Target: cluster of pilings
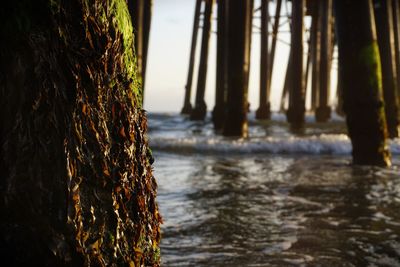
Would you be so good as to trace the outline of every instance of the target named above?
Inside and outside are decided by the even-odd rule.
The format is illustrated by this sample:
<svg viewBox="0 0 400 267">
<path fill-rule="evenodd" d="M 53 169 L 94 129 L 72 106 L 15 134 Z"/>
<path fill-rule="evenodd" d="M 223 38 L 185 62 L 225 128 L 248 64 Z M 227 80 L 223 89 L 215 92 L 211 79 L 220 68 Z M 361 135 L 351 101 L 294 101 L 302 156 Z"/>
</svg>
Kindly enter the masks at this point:
<svg viewBox="0 0 400 267">
<path fill-rule="evenodd" d="M 250 61 L 250 57 L 254 3 L 250 0 L 238 1 L 218 0 L 217 4 L 218 8 L 217 17 L 217 76 L 215 106 L 213 110 L 213 122 L 217 130 L 223 130 L 224 135 L 232 135 L 245 136 L 247 133 L 247 115 L 248 107 L 247 96 L 249 79 Z M 214 7 L 214 0 L 196 0 L 196 4 L 194 20 L 192 42 L 190 54 L 189 70 L 184 105 L 182 112 L 184 114 L 189 114 L 192 120 L 202 120 L 206 117 L 207 107 L 204 97 L 205 93 L 210 33 L 211 29 L 212 15 Z M 193 107 L 190 102 L 193 76 L 195 61 L 196 44 L 201 14 L 203 14 L 202 32 L 200 58 L 195 103 Z"/>
<path fill-rule="evenodd" d="M 271 112 L 270 98 L 271 92 L 271 84 L 281 18 L 283 5 L 291 5 L 291 11 L 288 15 L 291 35 L 290 41 L 291 45 L 285 84 L 282 96 L 282 104 L 288 97 L 287 117 L 289 122 L 296 127 L 300 127 L 304 124 L 306 85 L 309 75 L 309 67 L 312 66 L 312 102 L 311 107 L 315 112 L 317 121 L 327 121 L 330 117 L 331 108 L 329 106 L 330 78 L 334 43 L 333 36 L 333 15 L 332 0 L 324 1 L 293 1 L 293 5 L 289 0 L 260 1 L 260 7 L 254 8 L 254 0 L 237 1 L 217 0 L 217 70 L 215 106 L 213 110 L 213 120 L 216 130 L 222 129 L 225 135 L 246 135 L 246 115 L 249 106 L 247 100 L 250 62 L 251 39 L 253 28 L 253 13 L 259 12 L 261 40 L 260 63 L 259 106 L 256 112 L 256 119 L 269 119 Z M 204 97 L 212 13 L 214 5 L 213 0 L 197 0 L 196 5 L 189 65 L 189 69 L 184 104 L 182 114 L 189 114 L 192 120 L 201 120 L 205 118 L 207 108 Z M 190 102 L 195 62 L 196 44 L 201 14 L 203 14 L 203 21 L 199 68 L 195 104 L 193 108 Z M 306 16 L 310 16 L 311 25 L 306 64 L 304 58 L 304 21 Z M 270 11 L 270 5 L 274 7 L 274 16 Z"/>
<path fill-rule="evenodd" d="M 256 112 L 256 119 L 269 119 L 271 112 L 270 98 L 275 56 L 282 15 L 282 6 L 290 6 L 290 12 L 285 16 L 289 19 L 290 39 L 290 51 L 283 91 L 281 107 L 285 107 L 288 122 L 295 128 L 303 127 L 305 119 L 306 105 L 306 89 L 311 90 L 311 109 L 315 114 L 316 121 L 325 122 L 330 119 L 332 107 L 329 102 L 332 64 L 335 45 L 339 44 L 339 51 L 337 100 L 339 111 L 343 111 L 347 117 L 349 129 L 358 123 L 352 121 L 352 114 L 365 115 L 361 110 L 366 109 L 375 114 L 369 118 L 380 130 L 384 141 L 386 137 L 386 128 L 391 138 L 398 137 L 399 114 L 400 54 L 399 0 L 259 0 L 243 0 L 239 1 L 229 0 L 196 0 L 192 40 L 188 76 L 182 113 L 190 115 L 191 120 L 202 120 L 206 117 L 207 106 L 204 100 L 209 46 L 214 6 L 217 8 L 217 56 L 215 105 L 212 114 L 215 129 L 227 136 L 247 136 L 248 91 L 251 43 L 253 27 L 253 19 L 260 19 L 261 23 L 259 106 Z M 194 106 L 190 104 L 196 53 L 197 38 L 201 17 L 203 21 L 196 95 Z M 369 132 L 365 128 L 369 124 L 359 125 L 361 132 Z M 356 44 L 360 41 L 369 45 L 369 49 Z M 384 119 L 378 112 L 384 109 Z M 362 38 L 369 38 L 370 42 L 364 42 Z M 349 13 L 349 8 L 353 8 L 354 14 Z M 252 15 L 261 12 L 258 17 Z M 350 27 L 354 31 L 349 33 Z M 347 24 L 341 24 L 345 20 Z M 371 71 L 372 66 L 375 72 Z"/>
</svg>

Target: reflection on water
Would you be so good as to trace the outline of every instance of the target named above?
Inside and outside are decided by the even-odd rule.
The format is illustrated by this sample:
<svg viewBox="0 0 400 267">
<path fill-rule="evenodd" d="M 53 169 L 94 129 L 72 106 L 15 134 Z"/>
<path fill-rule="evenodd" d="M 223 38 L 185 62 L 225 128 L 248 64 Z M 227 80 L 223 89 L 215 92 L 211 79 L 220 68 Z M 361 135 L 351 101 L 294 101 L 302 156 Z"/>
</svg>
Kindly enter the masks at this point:
<svg viewBox="0 0 400 267">
<path fill-rule="evenodd" d="M 195 150 L 194 154 L 167 151 L 155 152 L 155 173 L 159 186 L 158 201 L 164 218 L 162 246 L 162 266 L 400 266 L 400 187 L 399 162 L 396 158 L 394 167 L 387 169 L 372 167 L 354 167 L 350 165 L 350 159 L 348 155 L 299 154 L 295 155 L 279 154 L 224 153 L 215 155 L 201 153 Z"/>
<path fill-rule="evenodd" d="M 379 266 L 398 266 L 400 262 L 400 180 L 397 169 L 362 168 L 349 166 L 349 158 L 306 156 L 289 157 L 285 156 L 263 157 L 210 157 L 173 155 L 161 153 L 155 155 L 158 160 L 155 168 L 159 184 L 159 194 L 158 199 L 165 222 L 163 226 L 162 255 L 163 266 L 273 266 L 315 264 L 322 266 L 366 266 L 373 263 Z"/>
</svg>

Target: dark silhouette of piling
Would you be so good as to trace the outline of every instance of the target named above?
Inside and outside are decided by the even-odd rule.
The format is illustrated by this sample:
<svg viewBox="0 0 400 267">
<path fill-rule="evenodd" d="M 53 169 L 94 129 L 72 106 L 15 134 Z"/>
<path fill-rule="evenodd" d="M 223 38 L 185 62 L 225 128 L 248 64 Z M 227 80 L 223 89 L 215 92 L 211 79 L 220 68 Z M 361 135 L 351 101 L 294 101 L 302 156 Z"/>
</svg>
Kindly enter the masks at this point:
<svg viewBox="0 0 400 267">
<path fill-rule="evenodd" d="M 272 75 L 273 71 L 276 47 L 278 34 L 280 19 L 281 8 L 282 4 L 282 0 L 277 0 L 276 3 L 276 7 L 274 19 L 274 23 L 272 31 L 271 49 L 269 59 L 269 66 L 268 71 L 269 69 L 268 80 L 268 88 L 271 88 Z"/>
<path fill-rule="evenodd" d="M 134 1 L 127 1 L 128 5 L 129 12 L 132 20 L 132 24 L 134 31 L 135 36 L 134 43 L 137 67 L 137 71 L 138 77 L 140 81 L 141 95 L 141 101 L 143 102 L 144 95 L 145 81 L 146 70 L 147 64 L 147 60 L 149 41 L 151 23 L 152 11 L 152 0 L 136 0 Z"/>
<path fill-rule="evenodd" d="M 356 164 L 390 165 L 390 155 L 387 144 L 387 132 L 382 89 L 381 76 L 381 70 L 379 58 L 379 51 L 374 23 L 372 1 L 368 0 L 334 0 L 338 37 L 340 73 L 341 77 L 343 92 L 343 108 L 346 115 L 346 122 L 348 127 L 348 131 L 353 147 L 353 162 Z M 357 32 L 357 38 L 353 35 Z"/>
<path fill-rule="evenodd" d="M 341 116 L 343 116 L 345 115 L 343 109 L 343 98 L 342 77 L 341 73 L 343 72 L 339 69 L 341 69 L 340 64 L 338 64 L 337 84 L 337 90 L 336 94 L 337 100 L 336 113 Z"/>
<path fill-rule="evenodd" d="M 215 105 L 212 114 L 212 118 L 215 130 L 219 130 L 223 128 L 224 119 L 225 115 L 226 93 L 227 81 L 227 44 L 226 15 L 227 10 L 226 5 L 227 0 L 218 0 L 217 25 L 217 56 L 216 79 L 216 86 Z"/>
<path fill-rule="evenodd" d="M 289 105 L 287 113 L 287 119 L 293 128 L 298 128 L 303 126 L 305 113 L 305 100 L 303 66 L 303 26 L 304 6 L 305 0 L 298 0 L 296 1 L 292 1 L 292 17 L 291 50 L 291 63 L 290 74 L 292 86 L 289 87 Z"/>
<path fill-rule="evenodd" d="M 142 69 L 143 46 L 143 29 L 144 7 L 144 0 L 138 0 L 134 1 L 128 1 L 128 5 L 130 14 L 132 19 L 132 23 L 135 35 L 135 41 L 134 43 L 135 47 L 135 51 L 137 59 L 136 58 L 137 64 L 137 71 L 139 75 L 141 75 Z"/>
<path fill-rule="evenodd" d="M 208 58 L 209 42 L 211 30 L 211 22 L 212 12 L 214 0 L 205 0 L 204 16 L 203 23 L 202 37 L 200 57 L 197 87 L 195 102 L 195 106 L 192 110 L 190 116 L 190 120 L 204 120 L 207 112 L 207 106 L 205 100 L 204 101 L 206 83 L 208 62 Z"/>
<path fill-rule="evenodd" d="M 394 48 L 393 21 L 391 0 L 386 0 L 378 1 L 374 1 L 376 24 L 377 33 L 382 69 L 382 81 L 385 104 L 385 110 L 389 135 L 391 139 L 399 136 L 398 128 L 399 121 L 398 108 L 398 96 L 396 78 L 395 53 Z"/>
<path fill-rule="evenodd" d="M 321 122 L 326 122 L 331 116 L 331 109 L 328 104 L 329 99 L 330 85 L 331 60 L 332 42 L 332 0 L 319 0 L 319 10 L 320 16 L 319 16 L 321 28 L 320 40 L 321 48 L 320 53 L 319 83 L 318 106 L 315 112 L 316 121 Z"/>
<path fill-rule="evenodd" d="M 395 58 L 396 74 L 397 80 L 396 78 L 397 86 L 397 90 L 399 105 L 400 103 L 400 5 L 398 0 L 392 0 L 393 20 L 394 43 L 395 49 Z"/>
<path fill-rule="evenodd" d="M 292 60 L 292 54 L 293 53 L 289 52 L 289 56 L 287 64 L 286 72 L 285 76 L 284 85 L 282 92 L 281 99 L 280 111 L 282 112 L 285 111 L 285 106 L 288 93 L 291 89 L 289 89 L 293 86 L 293 82 L 291 78 Z"/>
<path fill-rule="evenodd" d="M 134 1 L 127 1 L 129 12 L 132 20 L 132 24 L 134 31 L 135 36 L 134 43 L 137 67 L 137 71 L 138 77 L 140 81 L 141 95 L 141 101 L 143 102 L 144 95 L 145 81 L 146 70 L 150 31 L 152 11 L 152 0 L 136 0 Z"/>
<path fill-rule="evenodd" d="M 320 10 L 319 6 L 321 1 L 315 1 L 311 11 L 312 15 L 311 36 L 311 56 L 312 66 L 311 89 L 311 110 L 315 111 L 317 107 L 317 101 L 320 83 L 319 81 L 320 77 L 320 69 L 321 63 L 320 65 L 321 48 L 320 44 L 321 27 Z"/>
<path fill-rule="evenodd" d="M 187 81 L 186 83 L 185 90 L 184 105 L 181 111 L 182 114 L 190 114 L 192 110 L 192 107 L 190 102 L 193 76 L 195 62 L 195 58 L 197 39 L 200 18 L 201 6 L 202 0 L 196 0 L 196 4 L 194 18 L 193 28 L 192 33 L 192 37 L 190 54 L 189 65 Z"/>
<path fill-rule="evenodd" d="M 256 119 L 270 119 L 270 104 L 269 100 L 270 92 L 270 84 L 268 80 L 269 76 L 269 46 L 268 42 L 269 36 L 268 28 L 269 20 L 269 0 L 262 0 L 261 3 L 261 45 L 260 64 L 260 68 L 259 103 L 259 107 L 256 112 Z"/>
<path fill-rule="evenodd" d="M 247 136 L 248 132 L 247 114 L 248 108 L 248 101 L 247 101 L 250 59 L 251 34 L 252 26 L 253 0 L 242 0 L 238 1 L 228 1 L 228 20 L 229 24 L 228 29 L 228 61 L 227 68 L 229 74 L 227 80 L 227 98 L 226 113 L 223 134 L 226 136 Z"/>
<path fill-rule="evenodd" d="M 307 57 L 306 62 L 306 67 L 305 72 L 304 87 L 306 91 L 308 87 L 308 79 L 310 70 L 311 60 L 311 36 L 310 36 L 307 43 L 308 45 Z M 305 93 L 306 95 L 306 92 Z"/>
<path fill-rule="evenodd" d="M 152 10 L 153 0 L 145 0 L 144 2 L 143 19 L 143 43 L 142 54 L 143 52 L 142 59 L 142 85 L 143 91 L 145 87 L 146 75 L 147 63 L 148 55 L 149 41 L 151 25 L 152 15 Z"/>
</svg>

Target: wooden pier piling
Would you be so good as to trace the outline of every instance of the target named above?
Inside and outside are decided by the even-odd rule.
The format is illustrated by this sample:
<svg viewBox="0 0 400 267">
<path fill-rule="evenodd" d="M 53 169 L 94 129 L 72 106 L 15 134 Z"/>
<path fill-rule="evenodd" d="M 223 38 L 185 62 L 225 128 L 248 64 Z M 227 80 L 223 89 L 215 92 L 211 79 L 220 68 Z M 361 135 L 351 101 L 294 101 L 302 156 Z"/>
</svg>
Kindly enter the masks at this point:
<svg viewBox="0 0 400 267">
<path fill-rule="evenodd" d="M 320 44 L 321 27 L 320 10 L 319 6 L 321 1 L 316 1 L 312 7 L 313 10 L 311 11 L 312 15 L 311 36 L 311 56 L 312 66 L 311 89 L 311 110 L 315 111 L 317 107 L 317 100 L 319 91 L 320 81 L 319 83 L 320 75 L 320 60 L 321 52 L 320 54 L 321 48 Z"/>
<path fill-rule="evenodd" d="M 217 16 L 217 51 L 216 82 L 216 86 L 215 105 L 212 114 L 212 118 L 215 130 L 219 130 L 223 128 L 223 126 L 225 115 L 226 96 L 227 84 L 227 30 L 226 26 L 227 26 L 226 20 L 227 18 L 226 14 L 227 10 L 226 5 L 228 0 L 217 0 L 218 7 Z"/>
<path fill-rule="evenodd" d="M 227 98 L 226 113 L 223 132 L 224 136 L 240 136 L 245 137 L 248 133 L 248 125 L 247 121 L 248 103 L 247 99 L 250 62 L 250 53 L 252 26 L 253 0 L 242 0 L 238 1 L 228 1 L 228 20 L 229 24 L 228 29 L 228 64 L 227 68 L 229 74 L 227 80 Z"/>
<path fill-rule="evenodd" d="M 336 110 L 335 110 L 338 115 L 343 116 L 345 115 L 343 109 L 343 95 L 342 76 L 341 72 L 342 73 L 341 69 L 340 64 L 338 64 L 337 79 L 337 87 L 336 91 L 337 103 Z"/>
<path fill-rule="evenodd" d="M 268 67 L 269 72 L 268 77 L 268 88 L 271 88 L 272 77 L 274 64 L 276 48 L 277 41 L 278 37 L 279 23 L 280 23 L 282 0 L 277 0 L 276 2 L 276 6 L 274 18 L 274 23 L 272 31 L 271 46 L 270 54 L 269 59 L 269 69 Z"/>
<path fill-rule="evenodd" d="M 292 54 L 290 51 L 289 56 L 289 58 L 288 58 L 286 71 L 283 89 L 282 92 L 280 104 L 280 111 L 283 112 L 286 110 L 286 104 L 289 92 L 292 89 L 289 89 L 293 86 L 293 82 L 291 78 L 292 58 Z"/>
<path fill-rule="evenodd" d="M 303 37 L 304 25 L 303 21 L 304 13 L 304 8 L 305 0 L 298 0 L 296 1 L 292 1 L 292 22 L 291 45 L 291 63 L 290 76 L 292 80 L 292 85 L 289 89 L 289 107 L 287 113 L 287 118 L 293 129 L 294 128 L 300 128 L 304 125 L 305 107 L 304 76 L 303 71 Z"/>
<path fill-rule="evenodd" d="M 127 0 L 128 8 L 132 20 L 132 24 L 135 36 L 134 43 L 137 67 L 137 73 L 140 80 L 141 88 L 141 100 L 143 104 L 146 70 L 150 31 L 152 15 L 152 0 Z"/>
<path fill-rule="evenodd" d="M 326 122 L 331 116 L 331 109 L 329 105 L 328 106 L 330 87 L 330 81 L 332 45 L 332 0 L 319 0 L 319 16 L 321 28 L 320 43 L 321 50 L 320 51 L 319 86 L 318 102 L 318 106 L 315 112 L 316 122 Z"/>
<path fill-rule="evenodd" d="M 398 96 L 396 78 L 396 73 L 394 45 L 393 24 L 393 20 L 391 0 L 375 0 L 374 3 L 376 23 L 376 27 L 382 68 L 382 81 L 385 104 L 385 110 L 389 135 L 390 138 L 398 137 L 399 133 L 398 129 L 399 123 L 399 111 Z"/>
<path fill-rule="evenodd" d="M 150 34 L 152 16 L 152 12 L 153 0 L 145 0 L 144 2 L 143 19 L 143 37 L 142 58 L 142 87 L 144 91 L 146 78 L 147 63 L 148 53 Z"/>
<path fill-rule="evenodd" d="M 261 0 L 261 45 L 260 64 L 260 68 L 259 103 L 259 107 L 256 112 L 256 119 L 270 119 L 270 104 L 269 100 L 270 94 L 270 82 L 268 81 L 269 75 L 269 41 L 269 31 L 268 27 L 269 21 L 269 0 Z"/>
<path fill-rule="evenodd" d="M 195 8 L 193 28 L 192 33 L 192 37 L 190 55 L 188 73 L 185 89 L 184 105 L 181 111 L 182 114 L 186 114 L 188 115 L 192 112 L 192 107 L 190 102 L 193 77 L 194 68 L 195 62 L 196 47 L 200 18 L 200 16 L 202 0 L 196 0 L 196 4 Z"/>
<path fill-rule="evenodd" d="M 394 37 L 395 57 L 396 74 L 397 80 L 396 78 L 397 86 L 397 90 L 399 105 L 400 103 L 400 7 L 399 0 L 392 0 L 393 25 Z"/>
<path fill-rule="evenodd" d="M 338 37 L 340 73 L 341 77 L 343 91 L 343 108 L 346 115 L 346 122 L 348 127 L 348 131 L 353 147 L 352 155 L 354 164 L 370 165 L 390 165 L 390 155 L 387 144 L 387 132 L 381 78 L 381 71 L 379 57 L 379 51 L 373 16 L 372 0 L 335 0 L 334 3 Z M 354 37 L 357 32 L 357 38 Z"/>
<path fill-rule="evenodd" d="M 204 120 L 207 112 L 207 106 L 204 98 L 205 96 L 205 91 L 207 74 L 208 60 L 209 42 L 211 30 L 211 24 L 212 12 L 214 0 L 204 0 L 205 4 L 202 34 L 202 38 L 201 47 L 199 67 L 198 76 L 196 96 L 195 101 L 195 105 L 191 112 L 190 117 L 191 120 Z"/>
</svg>

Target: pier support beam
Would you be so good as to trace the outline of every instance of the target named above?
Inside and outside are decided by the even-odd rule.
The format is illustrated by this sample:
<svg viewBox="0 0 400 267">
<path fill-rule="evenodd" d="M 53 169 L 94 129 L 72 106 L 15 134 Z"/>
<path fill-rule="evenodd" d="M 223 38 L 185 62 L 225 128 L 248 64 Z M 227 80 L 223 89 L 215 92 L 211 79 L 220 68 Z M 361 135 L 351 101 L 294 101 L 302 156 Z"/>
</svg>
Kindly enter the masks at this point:
<svg viewBox="0 0 400 267">
<path fill-rule="evenodd" d="M 392 0 L 393 20 L 394 41 L 395 52 L 396 72 L 397 80 L 396 78 L 397 84 L 397 90 L 399 105 L 400 103 L 400 5 L 398 0 Z"/>
<path fill-rule="evenodd" d="M 304 76 L 303 73 L 303 26 L 304 6 L 305 0 L 298 0 L 296 1 L 292 1 L 292 22 L 291 45 L 291 65 L 290 76 L 292 79 L 292 85 L 289 89 L 289 107 L 287 113 L 287 119 L 293 128 L 300 128 L 304 125 L 305 107 Z"/>
<path fill-rule="evenodd" d="M 321 27 L 320 10 L 319 6 L 321 1 L 316 1 L 312 7 L 312 15 L 311 38 L 311 56 L 312 66 L 311 89 L 311 110 L 315 111 L 317 107 L 317 101 L 320 83 L 319 81 L 320 77 L 320 69 L 321 63 L 320 65 L 321 48 L 320 44 Z"/>
<path fill-rule="evenodd" d="M 341 69 L 340 64 L 338 64 L 337 83 L 336 95 L 337 99 L 336 113 L 340 116 L 345 116 L 343 109 L 343 98 L 342 77 L 341 73 L 342 73 Z"/>
<path fill-rule="evenodd" d="M 247 99 L 250 62 L 250 53 L 252 24 L 253 0 L 242 0 L 238 1 L 228 1 L 228 19 L 229 23 L 228 30 L 228 68 L 227 107 L 223 133 L 226 136 L 240 136 L 245 137 L 248 133 L 248 124 L 247 119 L 248 103 Z"/>
<path fill-rule="evenodd" d="M 128 5 L 130 14 L 132 19 L 132 24 L 135 35 L 135 39 L 134 42 L 136 57 L 137 65 L 137 71 L 140 76 L 142 72 L 142 67 L 143 45 L 143 30 L 144 0 L 130 0 L 132 1 L 128 1 Z"/>
<path fill-rule="evenodd" d="M 270 104 L 269 100 L 270 92 L 270 82 L 268 81 L 269 75 L 269 47 L 268 43 L 269 35 L 268 31 L 269 17 L 269 0 L 261 0 L 261 44 L 260 67 L 260 77 L 259 107 L 256 112 L 256 119 L 270 119 Z"/>
<path fill-rule="evenodd" d="M 215 106 L 213 110 L 212 117 L 213 122 L 215 130 L 219 130 L 223 128 L 223 124 L 225 115 L 226 93 L 227 83 L 227 56 L 226 41 L 227 35 L 226 24 L 227 26 L 226 19 L 227 18 L 226 13 L 227 12 L 226 5 L 228 0 L 218 0 L 218 7 L 217 34 L 217 54 L 216 87 Z"/>
<path fill-rule="evenodd" d="M 204 99 L 205 95 L 206 80 L 207 76 L 208 58 L 209 43 L 211 28 L 211 24 L 212 12 L 214 0 L 204 0 L 205 2 L 204 14 L 203 25 L 202 39 L 200 57 L 197 87 L 195 102 L 195 106 L 190 115 L 190 120 L 204 120 L 207 112 L 207 107 Z"/>
<path fill-rule="evenodd" d="M 84 0 L 62 1 L 43 0 L 39 1 L 5 1 L 0 12 L 1 21 L 0 64 L 0 196 L 0 253 L 3 266 L 160 266 L 160 225 L 162 220 L 156 202 L 157 185 L 152 172 L 152 156 L 147 140 L 147 117 L 141 105 L 141 91 L 135 81 L 140 78 L 132 67 L 136 62 L 133 49 L 135 36 L 126 0 L 100 1 L 88 1 Z"/>
<path fill-rule="evenodd" d="M 320 41 L 321 45 L 320 56 L 320 66 L 319 87 L 318 102 L 318 106 L 315 112 L 316 122 L 325 122 L 330 119 L 331 115 L 331 109 L 328 104 L 329 99 L 330 85 L 331 62 L 332 40 L 332 0 L 319 0 L 319 18 L 321 21 L 321 30 Z"/>
<path fill-rule="evenodd" d="M 281 8 L 282 4 L 282 0 L 277 0 L 276 3 L 276 7 L 274 19 L 274 23 L 272 31 L 271 49 L 269 59 L 269 64 L 268 83 L 268 87 L 271 88 L 271 86 L 273 70 L 275 56 L 276 48 L 278 34 L 280 19 Z"/>
<path fill-rule="evenodd" d="M 393 32 L 393 20 L 391 4 L 391 0 L 385 0 L 379 1 L 375 0 L 374 3 L 377 33 L 382 69 L 382 81 L 385 104 L 385 110 L 387 121 L 389 136 L 391 139 L 399 136 L 398 127 L 399 121 L 398 114 L 398 108 L 397 85 L 396 81 L 395 64 L 394 39 Z"/>
<path fill-rule="evenodd" d="M 339 60 L 343 93 L 343 108 L 346 115 L 346 120 L 349 134 L 353 147 L 352 155 L 354 164 L 373 165 L 390 165 L 390 154 L 387 144 L 387 131 L 384 107 L 380 68 L 379 51 L 373 17 L 373 12 L 372 1 L 368 0 L 335 0 L 334 3 L 337 26 L 339 53 Z M 357 32 L 357 38 L 353 37 Z"/>
<path fill-rule="evenodd" d="M 143 24 L 143 46 L 142 51 L 143 49 L 142 64 L 142 85 L 143 91 L 145 88 L 146 75 L 147 65 L 148 53 L 150 34 L 152 15 L 152 10 L 153 0 L 145 0 L 144 3 Z M 144 93 L 143 96 L 144 98 Z"/>
<path fill-rule="evenodd" d="M 197 39 L 200 18 L 201 6 L 202 0 L 196 0 L 196 4 L 194 16 L 194 20 L 192 34 L 191 48 L 190 52 L 189 67 L 186 85 L 185 90 L 184 105 L 181 111 L 182 114 L 190 114 L 192 110 L 192 107 L 190 102 L 193 76 L 195 62 L 195 58 Z"/>
<path fill-rule="evenodd" d="M 129 12 L 132 20 L 132 25 L 134 30 L 135 38 L 134 40 L 135 52 L 137 59 L 137 69 L 138 77 L 140 80 L 142 94 L 141 92 L 141 100 L 143 104 L 143 102 L 145 83 L 145 79 L 147 62 L 148 48 L 150 32 L 152 9 L 152 0 L 127 0 Z"/>
<path fill-rule="evenodd" d="M 292 54 L 293 53 L 289 52 L 289 58 L 288 58 L 286 71 L 283 89 L 282 92 L 280 106 L 280 111 L 283 112 L 286 110 L 287 99 L 288 97 L 288 92 L 292 89 L 289 89 L 293 86 L 293 82 L 291 78 L 291 77 L 292 59 Z"/>
</svg>

